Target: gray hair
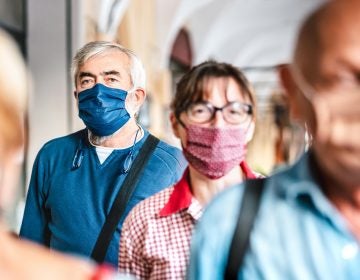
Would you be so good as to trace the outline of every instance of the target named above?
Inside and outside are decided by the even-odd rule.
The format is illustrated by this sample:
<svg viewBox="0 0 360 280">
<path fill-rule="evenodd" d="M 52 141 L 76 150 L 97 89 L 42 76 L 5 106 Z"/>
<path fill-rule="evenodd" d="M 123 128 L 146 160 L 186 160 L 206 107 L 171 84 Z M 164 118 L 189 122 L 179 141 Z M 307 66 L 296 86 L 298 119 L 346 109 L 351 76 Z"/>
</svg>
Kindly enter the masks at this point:
<svg viewBox="0 0 360 280">
<path fill-rule="evenodd" d="M 140 59 L 136 56 L 134 52 L 126 48 L 119 44 L 113 42 L 103 41 L 94 41 L 88 43 L 78 50 L 72 62 L 71 71 L 75 86 L 76 86 L 76 81 L 79 69 L 87 60 L 97 55 L 113 50 L 117 50 L 127 55 L 130 61 L 130 69 L 128 69 L 129 74 L 132 85 L 132 88 L 145 88 L 146 76 L 144 68 L 142 63 Z"/>
</svg>

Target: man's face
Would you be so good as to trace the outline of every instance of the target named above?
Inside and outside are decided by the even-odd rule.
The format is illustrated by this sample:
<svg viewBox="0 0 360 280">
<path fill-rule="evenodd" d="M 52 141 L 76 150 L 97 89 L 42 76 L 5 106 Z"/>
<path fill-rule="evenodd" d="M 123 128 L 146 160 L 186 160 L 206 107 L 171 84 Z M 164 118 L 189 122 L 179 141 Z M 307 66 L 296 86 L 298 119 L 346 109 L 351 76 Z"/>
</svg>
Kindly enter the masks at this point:
<svg viewBox="0 0 360 280">
<path fill-rule="evenodd" d="M 139 107 L 139 103 L 132 93 L 128 91 L 133 89 L 132 82 L 130 76 L 130 60 L 127 55 L 119 51 L 114 50 L 103 53 L 90 58 L 80 67 L 76 79 L 76 86 L 75 97 L 77 98 L 81 92 L 94 86 L 99 83 L 111 88 L 115 88 L 124 90 L 130 93 L 126 96 L 125 107 L 131 116 L 134 116 Z"/>
<path fill-rule="evenodd" d="M 360 185 L 360 38 L 351 30 L 344 30 L 340 33 L 335 31 L 330 37 L 330 34 L 323 34 L 318 60 L 305 63 L 298 62 L 299 67 L 293 71 L 293 77 L 299 89 L 298 100 L 299 110 L 309 127 L 314 138 L 313 148 L 321 165 L 341 180 L 347 180 L 351 184 Z M 342 177 L 341 172 L 345 178 Z"/>
<path fill-rule="evenodd" d="M 98 55 L 94 56 L 85 62 L 79 69 L 78 74 L 76 78 L 76 90 L 77 94 L 78 94 L 87 89 L 92 88 L 95 84 L 100 83 L 109 87 L 114 88 L 122 89 L 128 91 L 132 86 L 130 77 L 129 73 L 130 65 L 130 61 L 127 55 L 119 51 L 111 51 Z"/>
</svg>

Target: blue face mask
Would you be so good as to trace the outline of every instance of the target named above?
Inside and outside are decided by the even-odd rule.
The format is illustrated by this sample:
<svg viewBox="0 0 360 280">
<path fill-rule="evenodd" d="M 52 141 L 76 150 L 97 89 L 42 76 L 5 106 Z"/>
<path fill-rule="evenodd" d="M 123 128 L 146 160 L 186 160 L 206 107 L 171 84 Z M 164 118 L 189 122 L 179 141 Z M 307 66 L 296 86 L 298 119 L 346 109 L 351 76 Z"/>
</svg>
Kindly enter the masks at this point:
<svg viewBox="0 0 360 280">
<path fill-rule="evenodd" d="M 121 128 L 130 118 L 129 112 L 125 109 L 125 100 L 128 92 L 120 89 L 107 87 L 102 84 L 97 84 L 93 87 L 83 91 L 78 95 L 79 103 L 79 116 L 90 131 L 97 136 L 109 136 Z"/>
</svg>

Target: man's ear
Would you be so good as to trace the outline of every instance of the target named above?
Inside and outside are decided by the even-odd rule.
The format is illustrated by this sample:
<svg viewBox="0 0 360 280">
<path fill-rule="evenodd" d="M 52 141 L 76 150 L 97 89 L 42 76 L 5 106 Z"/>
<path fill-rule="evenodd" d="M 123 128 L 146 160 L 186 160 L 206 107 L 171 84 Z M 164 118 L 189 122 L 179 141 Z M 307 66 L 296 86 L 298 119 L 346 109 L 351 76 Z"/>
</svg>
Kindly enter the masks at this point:
<svg viewBox="0 0 360 280">
<path fill-rule="evenodd" d="M 280 82 L 284 90 L 285 96 L 286 101 L 289 107 L 290 116 L 293 120 L 297 120 L 301 119 L 301 115 L 299 111 L 299 105 L 297 99 L 300 92 L 298 87 L 295 82 L 292 74 L 290 69 L 290 65 L 283 65 L 279 66 L 278 71 Z"/>
<path fill-rule="evenodd" d="M 129 94 L 128 94 L 127 98 L 129 102 L 129 108 L 127 108 L 129 112 L 135 111 L 134 112 L 134 113 L 139 112 L 141 106 L 145 101 L 146 97 L 146 93 L 144 89 L 142 88 L 137 88 L 137 89 Z"/>
<path fill-rule="evenodd" d="M 136 89 L 134 93 L 137 104 L 139 104 L 139 107 L 143 104 L 146 98 L 146 92 L 143 88 L 140 88 Z"/>
<path fill-rule="evenodd" d="M 78 94 L 76 90 L 75 91 L 74 89 L 73 94 L 76 100 L 77 98 L 78 100 Z"/>
<path fill-rule="evenodd" d="M 177 119 L 174 113 L 172 111 L 170 114 L 170 120 L 172 128 L 174 135 L 178 138 L 180 138 L 179 129 L 180 124 Z"/>
</svg>

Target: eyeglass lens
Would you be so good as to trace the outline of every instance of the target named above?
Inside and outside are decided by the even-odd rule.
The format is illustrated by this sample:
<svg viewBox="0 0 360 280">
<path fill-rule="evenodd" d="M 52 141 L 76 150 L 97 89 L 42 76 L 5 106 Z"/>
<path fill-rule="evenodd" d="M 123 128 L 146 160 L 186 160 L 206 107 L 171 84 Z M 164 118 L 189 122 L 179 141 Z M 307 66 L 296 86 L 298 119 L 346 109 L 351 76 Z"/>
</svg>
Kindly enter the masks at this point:
<svg viewBox="0 0 360 280">
<path fill-rule="evenodd" d="M 218 108 L 209 103 L 196 103 L 191 105 L 187 110 L 187 114 L 190 120 L 194 122 L 200 123 L 204 123 L 209 121 L 213 119 L 215 115 L 216 111 L 222 111 L 223 117 L 228 123 L 239 124 L 245 122 L 251 114 L 251 105 L 238 102 L 231 102 L 222 107 L 223 108 Z"/>
</svg>

